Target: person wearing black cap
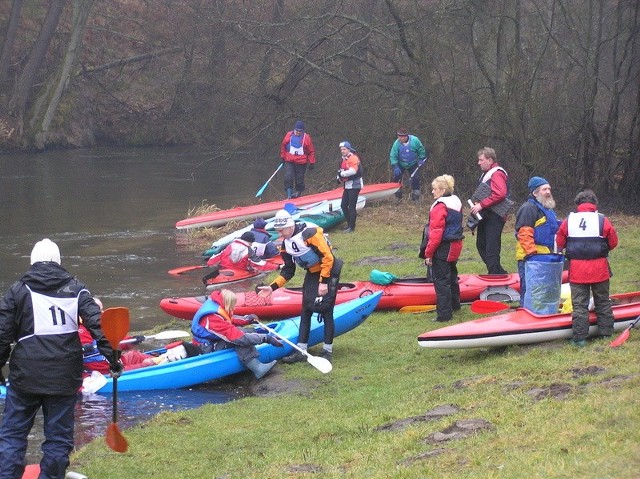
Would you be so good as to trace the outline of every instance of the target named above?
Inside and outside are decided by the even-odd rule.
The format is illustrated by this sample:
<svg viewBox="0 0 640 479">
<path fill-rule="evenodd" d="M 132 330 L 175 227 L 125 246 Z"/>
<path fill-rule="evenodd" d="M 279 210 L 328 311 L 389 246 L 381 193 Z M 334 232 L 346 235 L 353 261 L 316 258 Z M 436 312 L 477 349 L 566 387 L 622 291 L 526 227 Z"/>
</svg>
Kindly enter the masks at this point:
<svg viewBox="0 0 640 479">
<path fill-rule="evenodd" d="M 347 222 L 347 226 L 343 231 L 349 234 L 355 230 L 357 211 L 356 207 L 360 190 L 363 186 L 362 171 L 362 167 L 359 157 L 355 154 L 355 150 L 348 141 L 344 141 L 339 144 L 341 155 L 341 162 L 337 177 L 338 182 L 343 185 L 344 189 L 341 204 L 341 208 Z"/>
<path fill-rule="evenodd" d="M 12 285 L 0 301 L 0 370 L 10 357 L 9 379 L 0 434 L 0 465 L 2 477 L 20 478 L 23 474 L 29 433 L 38 410 L 43 409 L 45 439 L 41 447 L 43 455 L 40 463 L 41 477 L 62 479 L 69 464 L 69 455 L 74 447 L 74 412 L 78 391 L 82 385 L 83 353 L 78 333 L 78 317 L 81 317 L 85 326 L 96 341 L 100 353 L 111 361 L 113 374 L 121 374 L 122 364 L 114 362 L 113 351 L 100 328 L 101 311 L 88 289 L 61 266 L 60 250 L 55 243 L 46 238 L 36 243 L 31 253 L 31 267 L 17 282 Z M 0 381 L 4 384 L 4 378 L 0 375 Z M 11 350 L 12 342 L 16 346 Z"/>
<path fill-rule="evenodd" d="M 314 169 L 316 160 L 315 155 L 315 148 L 313 144 L 311 136 L 304 131 L 304 124 L 300 119 L 296 122 L 293 130 L 286 133 L 282 141 L 280 151 L 280 156 L 284 164 L 284 185 L 288 199 L 300 197 L 305 189 L 304 177 L 308 166 L 310 171 Z"/>
<path fill-rule="evenodd" d="M 585 345 L 589 330 L 589 311 L 590 293 L 593 297 L 598 329 L 598 335 L 602 337 L 612 336 L 614 319 L 609 291 L 611 272 L 607 254 L 618 245 L 617 233 L 610 220 L 598 211 L 598 199 L 591 189 L 579 192 L 574 201 L 577 206 L 576 211 L 570 214 L 559 227 L 556 238 L 558 250 L 566 249 L 566 257 L 570 259 L 569 272 L 572 307 L 572 344 L 581 347 Z"/>
<path fill-rule="evenodd" d="M 410 176 L 412 193 L 411 197 L 413 201 L 419 201 L 421 189 L 420 179 L 420 175 L 416 174 L 417 169 L 427 161 L 429 154 L 418 137 L 414 135 L 410 135 L 406 128 L 401 128 L 397 130 L 397 137 L 392 146 L 390 152 L 390 161 L 393 177 L 392 182 L 401 182 L 405 171 Z M 394 194 L 398 200 L 402 200 L 402 187 Z"/>
<path fill-rule="evenodd" d="M 554 252 L 555 235 L 558 229 L 558 222 L 554 210 L 555 202 L 551 193 L 551 188 L 547 180 L 538 176 L 533 176 L 528 182 L 529 197 L 520 207 L 516 213 L 515 230 L 517 240 L 516 247 L 516 257 L 520 279 L 520 304 L 523 304 L 526 288 L 525 263 L 528 258 L 537 254 L 548 254 Z"/>
</svg>

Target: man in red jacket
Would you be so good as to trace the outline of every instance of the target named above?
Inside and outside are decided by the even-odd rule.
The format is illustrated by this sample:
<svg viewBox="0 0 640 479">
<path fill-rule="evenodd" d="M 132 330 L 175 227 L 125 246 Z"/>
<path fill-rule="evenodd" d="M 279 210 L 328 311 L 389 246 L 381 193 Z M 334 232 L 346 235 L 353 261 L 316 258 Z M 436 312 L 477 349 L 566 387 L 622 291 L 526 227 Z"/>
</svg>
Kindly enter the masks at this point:
<svg viewBox="0 0 640 479">
<path fill-rule="evenodd" d="M 286 133 L 282 141 L 280 154 L 281 158 L 284 163 L 284 186 L 286 190 L 288 199 L 300 197 L 305 188 L 304 178 L 306 171 L 308 165 L 310 171 L 314 169 L 315 163 L 315 150 L 311 136 L 304 131 L 304 123 L 299 119 L 295 124 L 294 129 Z M 295 193 L 294 190 L 294 182 L 295 184 Z"/>
<path fill-rule="evenodd" d="M 598 327 L 598 336 L 609 337 L 613 332 L 614 319 L 609 291 L 611 272 L 607 256 L 609 252 L 618 245 L 618 237 L 616 231 L 608 218 L 597 212 L 598 199 L 592 190 L 587 189 L 579 193 L 576 197 L 577 212 L 570 213 L 560 226 L 556 236 L 558 250 L 566 249 L 566 256 L 570 259 L 569 276 L 573 308 L 572 317 L 573 334 L 571 343 L 579 347 L 585 346 L 589 330 L 588 307 L 591 292 L 594 301 Z"/>
</svg>

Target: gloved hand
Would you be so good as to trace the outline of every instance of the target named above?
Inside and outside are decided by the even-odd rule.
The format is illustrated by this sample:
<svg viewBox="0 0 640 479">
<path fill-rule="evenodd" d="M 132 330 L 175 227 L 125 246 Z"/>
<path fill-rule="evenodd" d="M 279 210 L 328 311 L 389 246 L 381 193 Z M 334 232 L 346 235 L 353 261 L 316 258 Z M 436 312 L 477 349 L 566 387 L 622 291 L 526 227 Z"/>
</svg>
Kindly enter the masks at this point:
<svg viewBox="0 0 640 479">
<path fill-rule="evenodd" d="M 6 381 L 3 375 L 1 369 L 0 372 L 0 386 L 4 386 L 6 385 Z"/>
<path fill-rule="evenodd" d="M 402 175 L 402 170 L 399 166 L 395 165 L 393 168 L 393 173 L 394 177 L 401 177 Z"/>
<path fill-rule="evenodd" d="M 309 164 L 308 169 L 310 170 L 308 171 L 313 171 L 315 167 L 315 165 L 313 164 Z"/>
<path fill-rule="evenodd" d="M 145 337 L 144 335 L 137 335 L 132 338 L 135 339 L 135 343 L 142 343 L 144 341 Z"/>
<path fill-rule="evenodd" d="M 283 347 L 283 344 L 276 337 L 268 335 L 265 335 L 263 340 L 266 344 L 267 343 L 276 347 Z"/>
<path fill-rule="evenodd" d="M 427 159 L 428 158 L 425 158 L 423 159 L 418 162 L 418 166 L 420 167 L 424 165 L 426 163 Z"/>
<path fill-rule="evenodd" d="M 121 361 L 119 361 L 114 364 L 115 363 L 110 363 L 110 373 L 113 378 L 119 378 L 124 370 L 124 366 Z"/>
<path fill-rule="evenodd" d="M 248 314 L 250 315 L 245 315 L 245 319 L 249 321 L 251 321 L 252 324 L 258 324 L 259 322 L 259 317 L 255 314 Z"/>
</svg>

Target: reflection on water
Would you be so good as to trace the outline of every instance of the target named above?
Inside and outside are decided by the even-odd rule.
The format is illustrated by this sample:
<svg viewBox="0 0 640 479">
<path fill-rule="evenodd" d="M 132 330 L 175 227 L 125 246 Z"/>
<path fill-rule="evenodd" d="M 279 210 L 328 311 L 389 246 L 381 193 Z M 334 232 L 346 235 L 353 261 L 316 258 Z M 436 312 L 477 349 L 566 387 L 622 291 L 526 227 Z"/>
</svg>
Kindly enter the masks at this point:
<svg viewBox="0 0 640 479">
<path fill-rule="evenodd" d="M 215 381 L 201 386 L 187 389 L 165 390 L 142 392 L 118 392 L 118 425 L 126 437 L 126 429 L 145 421 L 161 412 L 172 412 L 194 408 L 207 404 L 222 404 L 248 395 L 246 388 L 233 377 L 228 380 Z M 75 411 L 75 447 L 79 448 L 97 438 L 105 435 L 107 426 L 112 420 L 113 395 L 92 394 L 79 397 Z M 40 411 L 37 417 L 29 438 L 29 444 L 27 454 L 27 463 L 39 463 L 41 457 L 40 446 L 43 440 L 43 419 Z M 0 399 L 0 407 L 4 410 L 4 401 Z"/>
<path fill-rule="evenodd" d="M 205 293 L 199 274 L 177 279 L 166 272 L 175 267 L 202 263 L 201 252 L 194 252 L 185 246 L 185 235 L 175 230 L 175 222 L 186 217 L 189 210 L 203 203 L 224 208 L 258 202 L 255 193 L 272 172 L 274 164 L 260 160 L 265 155 L 254 152 L 235 152 L 226 156 L 229 160 L 212 162 L 210 153 L 198 153 L 183 149 L 127 149 L 104 148 L 88 150 L 52 151 L 35 154 L 2 152 L 0 158 L 0 295 L 28 269 L 30 252 L 34 243 L 47 236 L 59 244 L 64 267 L 86 285 L 93 294 L 102 298 L 105 307 L 124 306 L 131 310 L 131 331 L 147 330 L 172 319 L 159 308 L 160 299 L 170 296 L 193 296 Z M 203 388 L 119 395 L 119 422 L 124 429 L 160 412 L 197 407 L 206 403 L 222 403 L 245 395 L 235 377 L 226 382 L 214 382 Z M 108 395 L 81 399 L 77 406 L 76 445 L 81 446 L 93 438 L 103 435 L 111 416 L 111 399 Z M 42 420 L 39 416 L 30 437 L 29 462 L 38 461 L 42 432 Z M 281 177 L 278 187 L 270 186 L 263 196 L 262 201 L 283 199 Z"/>
</svg>

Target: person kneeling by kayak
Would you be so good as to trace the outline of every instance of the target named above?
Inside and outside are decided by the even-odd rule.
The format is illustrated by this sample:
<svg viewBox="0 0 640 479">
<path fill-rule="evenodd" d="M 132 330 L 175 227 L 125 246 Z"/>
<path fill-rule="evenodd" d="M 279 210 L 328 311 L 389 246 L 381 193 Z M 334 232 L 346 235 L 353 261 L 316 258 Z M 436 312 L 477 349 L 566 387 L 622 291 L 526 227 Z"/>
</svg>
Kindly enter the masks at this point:
<svg viewBox="0 0 640 479">
<path fill-rule="evenodd" d="M 233 315 L 237 299 L 235 294 L 229 290 L 224 289 L 212 293 L 195 314 L 192 324 L 193 343 L 198 345 L 203 354 L 229 348 L 235 348 L 239 360 L 259 379 L 269 372 L 276 363 L 276 359 L 268 363 L 261 363 L 258 359 L 259 354 L 254 345 L 267 343 L 277 347 L 283 347 L 282 343 L 273 336 L 247 331 L 238 327 L 256 323 L 259 318 L 255 315 L 250 315 L 243 317 Z"/>
</svg>

